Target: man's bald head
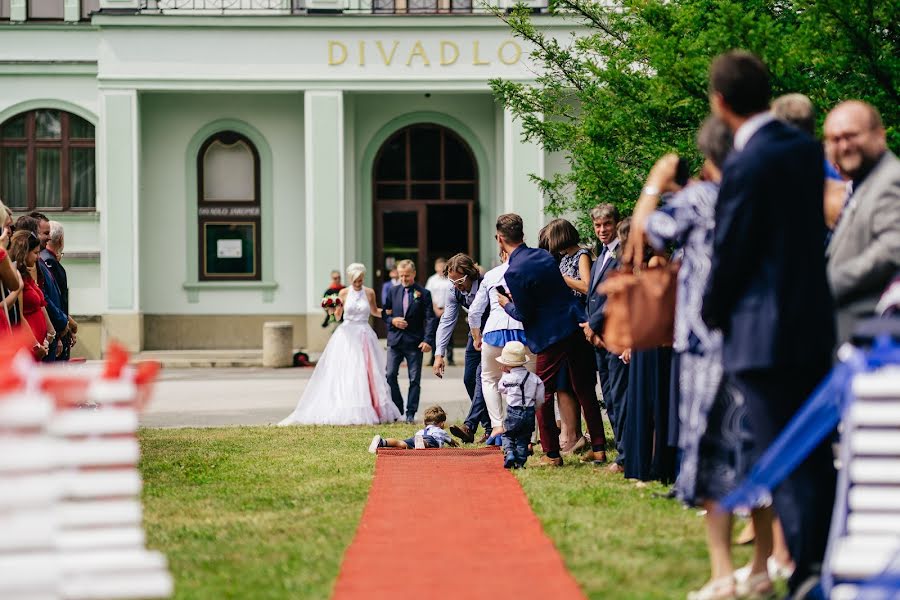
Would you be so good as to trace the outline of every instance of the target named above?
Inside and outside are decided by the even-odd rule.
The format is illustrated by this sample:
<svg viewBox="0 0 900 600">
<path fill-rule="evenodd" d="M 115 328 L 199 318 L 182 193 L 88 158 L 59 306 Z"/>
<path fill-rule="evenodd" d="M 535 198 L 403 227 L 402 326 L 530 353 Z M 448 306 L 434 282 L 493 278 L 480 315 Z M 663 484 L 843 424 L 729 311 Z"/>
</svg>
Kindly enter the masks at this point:
<svg viewBox="0 0 900 600">
<path fill-rule="evenodd" d="M 868 172 L 881 157 L 887 149 L 885 132 L 880 114 L 875 107 L 863 101 L 853 100 L 840 103 L 826 117 L 824 128 L 826 151 L 829 158 L 845 176 L 856 179 Z"/>
</svg>

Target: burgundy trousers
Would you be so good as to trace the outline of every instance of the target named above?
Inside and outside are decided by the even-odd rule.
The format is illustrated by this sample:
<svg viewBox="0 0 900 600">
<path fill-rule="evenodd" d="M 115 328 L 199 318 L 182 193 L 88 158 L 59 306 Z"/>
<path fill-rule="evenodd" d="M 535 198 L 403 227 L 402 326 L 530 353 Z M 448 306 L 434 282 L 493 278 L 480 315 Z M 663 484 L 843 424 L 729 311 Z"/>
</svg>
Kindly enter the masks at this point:
<svg viewBox="0 0 900 600">
<path fill-rule="evenodd" d="M 537 412 L 537 418 L 542 449 L 545 453 L 560 450 L 559 438 L 560 432 L 556 424 L 552 398 L 556 390 L 556 377 L 561 368 L 568 368 L 569 379 L 574 394 L 582 409 L 593 447 L 605 448 L 606 443 L 601 410 L 596 393 L 597 375 L 593 347 L 587 343 L 580 329 L 567 338 L 550 346 L 536 356 L 536 372 L 545 384 L 545 400 Z"/>
</svg>

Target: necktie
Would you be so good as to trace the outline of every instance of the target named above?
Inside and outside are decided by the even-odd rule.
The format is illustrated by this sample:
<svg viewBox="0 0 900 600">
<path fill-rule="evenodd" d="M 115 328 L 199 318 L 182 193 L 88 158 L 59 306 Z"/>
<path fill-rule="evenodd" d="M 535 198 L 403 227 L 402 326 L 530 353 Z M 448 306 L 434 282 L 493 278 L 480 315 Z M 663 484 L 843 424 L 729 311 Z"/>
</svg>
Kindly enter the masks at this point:
<svg viewBox="0 0 900 600">
<path fill-rule="evenodd" d="M 409 304 L 409 298 L 410 288 L 404 288 L 402 306 L 404 316 L 408 310 Z"/>
</svg>

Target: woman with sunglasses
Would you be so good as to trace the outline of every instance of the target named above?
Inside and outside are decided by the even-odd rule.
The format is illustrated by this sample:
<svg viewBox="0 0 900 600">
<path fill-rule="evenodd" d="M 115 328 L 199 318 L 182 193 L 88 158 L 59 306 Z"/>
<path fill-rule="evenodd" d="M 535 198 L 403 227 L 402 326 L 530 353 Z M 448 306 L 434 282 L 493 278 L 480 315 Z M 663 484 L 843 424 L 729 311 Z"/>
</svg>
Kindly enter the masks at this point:
<svg viewBox="0 0 900 600">
<path fill-rule="evenodd" d="M 49 342 L 56 334 L 46 310 L 46 301 L 37 280 L 41 276 L 36 266 L 40 251 L 40 242 L 37 236 L 29 231 L 16 231 L 12 237 L 10 247 L 10 256 L 16 264 L 19 273 L 23 282 L 23 287 L 19 301 L 23 317 L 20 325 L 29 327 L 35 340 L 32 350 L 35 358 L 39 360 L 47 355 Z"/>
</svg>

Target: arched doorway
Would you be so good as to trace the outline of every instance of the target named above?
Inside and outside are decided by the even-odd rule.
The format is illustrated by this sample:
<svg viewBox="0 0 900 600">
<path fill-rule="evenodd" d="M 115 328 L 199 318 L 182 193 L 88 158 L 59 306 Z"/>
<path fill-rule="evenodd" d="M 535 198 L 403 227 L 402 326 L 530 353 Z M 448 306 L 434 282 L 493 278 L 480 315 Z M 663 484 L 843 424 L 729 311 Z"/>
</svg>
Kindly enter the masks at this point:
<svg viewBox="0 0 900 600">
<path fill-rule="evenodd" d="M 461 251 L 477 257 L 477 234 L 478 170 L 474 155 L 468 145 L 450 129 L 436 124 L 422 123 L 400 129 L 387 139 L 376 154 L 373 166 L 373 211 L 376 276 L 378 282 L 388 281 L 390 269 L 400 260 L 412 259 L 417 267 L 417 278 L 422 284 L 432 272 L 434 259 L 442 256 L 446 258 Z"/>
</svg>

